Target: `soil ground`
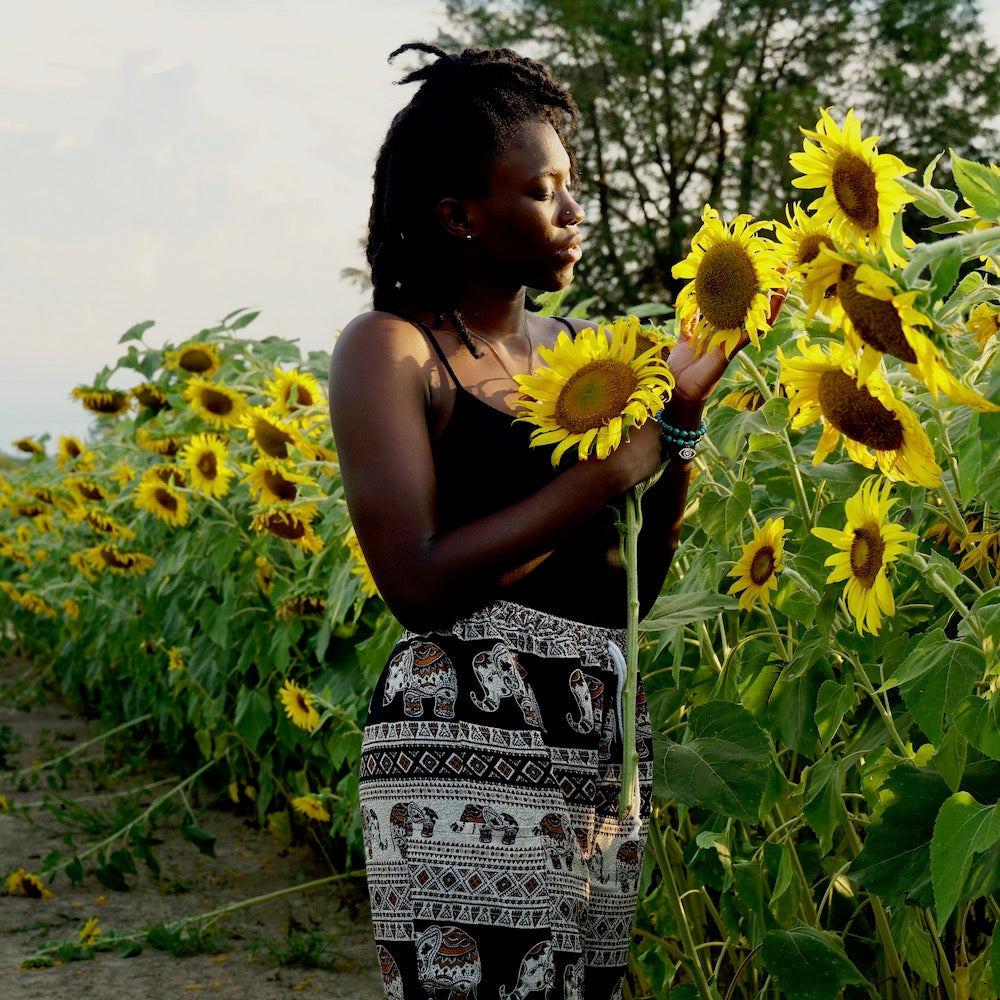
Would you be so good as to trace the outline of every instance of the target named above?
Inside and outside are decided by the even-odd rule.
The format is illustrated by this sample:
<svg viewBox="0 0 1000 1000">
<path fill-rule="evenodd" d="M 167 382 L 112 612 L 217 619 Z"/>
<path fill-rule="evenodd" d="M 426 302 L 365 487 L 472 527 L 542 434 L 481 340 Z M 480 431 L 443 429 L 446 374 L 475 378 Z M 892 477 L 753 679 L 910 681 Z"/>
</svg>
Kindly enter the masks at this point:
<svg viewBox="0 0 1000 1000">
<path fill-rule="evenodd" d="M 168 1000 L 201 996 L 233 1000 L 269 1000 L 315 995 L 331 1000 L 379 1000 L 384 996 L 373 944 L 363 881 L 356 880 L 297 891 L 228 915 L 216 923 L 213 952 L 180 957 L 144 944 L 140 954 L 125 959 L 116 948 L 47 968 L 26 968 L 22 964 L 51 941 L 77 942 L 86 920 L 97 916 L 102 933 L 124 935 L 328 876 L 331 869 L 307 846 L 283 847 L 273 835 L 250 824 L 245 816 L 222 802 L 198 812 L 198 824 L 215 838 L 215 858 L 204 855 L 179 835 L 179 814 L 156 822 L 153 852 L 162 872 L 154 879 L 141 862 L 127 892 L 109 891 L 88 872 L 77 887 L 62 873 L 51 882 L 52 899 L 0 894 L 0 1000 Z M 29 695 L 37 669 L 31 662 L 0 663 L 0 793 L 11 807 L 0 815 L 0 880 L 17 869 L 36 873 L 51 850 L 68 851 L 64 838 L 70 832 L 79 851 L 105 834 L 86 834 L 59 819 L 60 802 L 46 780 L 51 771 L 23 773 L 38 762 L 50 760 L 99 733 L 81 712 L 52 695 L 35 699 Z M 130 772 L 108 783 L 97 770 L 76 764 L 57 785 L 58 797 L 100 815 L 111 815 L 126 791 L 142 786 L 143 777 Z M 287 960 L 294 944 L 319 958 L 318 967 L 306 967 Z M 139 800 L 147 805 L 156 791 Z"/>
</svg>

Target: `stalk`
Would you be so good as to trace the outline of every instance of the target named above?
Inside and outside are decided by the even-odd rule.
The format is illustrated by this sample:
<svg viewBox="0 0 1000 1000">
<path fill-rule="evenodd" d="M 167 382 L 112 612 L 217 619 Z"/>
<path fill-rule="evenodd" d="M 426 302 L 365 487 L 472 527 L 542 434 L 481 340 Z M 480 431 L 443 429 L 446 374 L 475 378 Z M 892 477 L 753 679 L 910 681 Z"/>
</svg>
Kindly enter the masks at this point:
<svg viewBox="0 0 1000 1000">
<path fill-rule="evenodd" d="M 635 745 L 636 724 L 635 709 L 637 696 L 639 603 L 638 590 L 637 544 L 641 522 L 640 499 L 642 487 L 638 484 L 626 492 L 624 535 L 622 539 L 623 560 L 626 571 L 627 605 L 626 660 L 626 676 L 621 694 L 622 716 L 623 759 L 619 797 L 619 817 L 623 818 L 639 806 L 633 801 L 637 784 L 638 757 Z"/>
</svg>

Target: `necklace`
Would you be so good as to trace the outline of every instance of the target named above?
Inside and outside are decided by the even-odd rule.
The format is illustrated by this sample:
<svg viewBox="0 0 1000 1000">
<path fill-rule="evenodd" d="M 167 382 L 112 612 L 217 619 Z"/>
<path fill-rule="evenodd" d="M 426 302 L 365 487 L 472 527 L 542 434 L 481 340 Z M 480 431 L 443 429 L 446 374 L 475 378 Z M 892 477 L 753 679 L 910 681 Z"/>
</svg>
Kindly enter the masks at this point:
<svg viewBox="0 0 1000 1000">
<path fill-rule="evenodd" d="M 501 357 L 490 340 L 475 332 L 466 323 L 466 328 L 471 337 L 486 347 L 511 381 L 515 382 L 515 375 Z M 527 322 L 524 324 L 524 334 L 527 349 L 523 369 L 530 372 L 532 367 L 531 363 L 534 352 L 533 344 Z"/>
</svg>

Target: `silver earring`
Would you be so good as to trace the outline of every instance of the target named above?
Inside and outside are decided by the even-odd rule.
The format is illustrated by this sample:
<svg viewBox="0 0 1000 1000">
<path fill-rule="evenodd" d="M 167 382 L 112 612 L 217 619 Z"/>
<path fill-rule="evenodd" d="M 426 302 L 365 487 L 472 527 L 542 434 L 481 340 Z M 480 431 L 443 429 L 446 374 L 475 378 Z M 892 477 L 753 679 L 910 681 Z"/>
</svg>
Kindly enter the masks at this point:
<svg viewBox="0 0 1000 1000">
<path fill-rule="evenodd" d="M 466 234 L 465 238 L 467 241 L 471 241 L 473 239 L 473 235 L 471 233 L 467 234 Z"/>
</svg>

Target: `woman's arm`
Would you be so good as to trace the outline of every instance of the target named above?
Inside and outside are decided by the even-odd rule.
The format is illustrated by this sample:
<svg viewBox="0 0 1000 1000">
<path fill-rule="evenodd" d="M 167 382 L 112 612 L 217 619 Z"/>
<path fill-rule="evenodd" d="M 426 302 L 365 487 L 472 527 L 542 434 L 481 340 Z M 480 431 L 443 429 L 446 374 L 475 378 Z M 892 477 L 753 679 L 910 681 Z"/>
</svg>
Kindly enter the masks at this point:
<svg viewBox="0 0 1000 1000">
<path fill-rule="evenodd" d="M 577 463 L 520 503 L 440 535 L 435 518 L 436 484 L 428 425 L 430 374 L 435 365 L 429 346 L 412 324 L 385 313 L 370 313 L 353 320 L 339 336 L 331 361 L 329 393 L 331 416 L 346 499 L 358 537 L 380 593 L 401 624 L 419 631 L 442 624 L 496 596 L 502 584 L 536 563 L 616 496 L 651 475 L 659 465 L 659 431 L 652 420 L 609 458 Z"/>
</svg>

